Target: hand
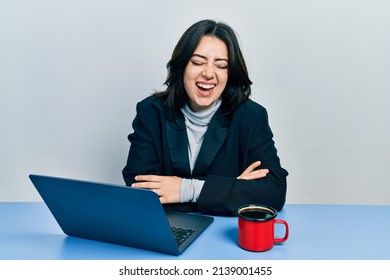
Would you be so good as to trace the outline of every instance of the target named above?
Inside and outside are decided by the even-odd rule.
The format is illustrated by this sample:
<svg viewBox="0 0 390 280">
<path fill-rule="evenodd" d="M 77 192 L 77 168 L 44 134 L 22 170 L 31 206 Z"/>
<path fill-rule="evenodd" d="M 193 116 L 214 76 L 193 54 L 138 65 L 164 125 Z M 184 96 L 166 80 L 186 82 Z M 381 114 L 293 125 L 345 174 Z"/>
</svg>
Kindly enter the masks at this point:
<svg viewBox="0 0 390 280">
<path fill-rule="evenodd" d="M 262 169 L 254 170 L 261 165 L 261 162 L 260 161 L 256 161 L 247 167 L 241 175 L 237 177 L 237 179 L 252 180 L 259 179 L 265 177 L 269 172 L 269 170 L 267 169 Z"/>
<path fill-rule="evenodd" d="M 174 176 L 169 176 L 147 175 L 139 175 L 135 177 L 136 182 L 132 184 L 132 187 L 138 188 L 149 189 L 155 192 L 159 197 L 161 203 L 176 203 L 180 202 L 180 187 L 182 178 Z"/>
</svg>

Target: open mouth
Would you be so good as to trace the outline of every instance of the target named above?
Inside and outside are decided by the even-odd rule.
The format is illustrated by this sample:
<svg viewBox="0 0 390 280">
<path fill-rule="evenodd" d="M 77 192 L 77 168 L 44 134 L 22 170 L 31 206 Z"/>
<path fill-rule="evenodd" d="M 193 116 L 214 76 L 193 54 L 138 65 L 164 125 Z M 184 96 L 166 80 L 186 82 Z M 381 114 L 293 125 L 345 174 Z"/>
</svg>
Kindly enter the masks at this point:
<svg viewBox="0 0 390 280">
<path fill-rule="evenodd" d="M 210 91 L 215 88 L 216 85 L 214 84 L 208 84 L 200 83 L 196 83 L 197 87 L 202 91 Z"/>
</svg>

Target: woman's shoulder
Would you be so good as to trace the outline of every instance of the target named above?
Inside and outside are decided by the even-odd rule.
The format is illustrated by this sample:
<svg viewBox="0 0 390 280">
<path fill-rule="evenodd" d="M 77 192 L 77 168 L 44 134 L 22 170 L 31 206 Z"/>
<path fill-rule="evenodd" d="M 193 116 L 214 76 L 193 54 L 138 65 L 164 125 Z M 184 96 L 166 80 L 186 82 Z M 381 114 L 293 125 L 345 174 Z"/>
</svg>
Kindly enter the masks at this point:
<svg viewBox="0 0 390 280">
<path fill-rule="evenodd" d="M 149 95 L 137 103 L 143 107 L 147 107 L 154 106 L 161 107 L 163 105 L 163 101 L 159 98 L 154 95 Z"/>
<path fill-rule="evenodd" d="M 260 116 L 262 116 L 267 115 L 267 111 L 265 107 L 254 101 L 250 99 L 247 100 L 247 101 L 239 105 L 235 112 L 234 111 L 234 115 L 253 117 L 257 115 Z"/>
<path fill-rule="evenodd" d="M 247 130 L 255 130 L 268 124 L 268 114 L 266 108 L 258 103 L 250 99 L 243 103 L 233 112 L 231 125 L 244 128 Z"/>
<path fill-rule="evenodd" d="M 160 98 L 155 96 L 155 95 L 151 95 L 146 97 L 137 103 L 137 108 L 143 110 L 150 111 L 148 112 L 154 111 L 158 112 L 159 111 L 164 111 L 164 106 L 165 108 L 164 101 Z"/>
</svg>

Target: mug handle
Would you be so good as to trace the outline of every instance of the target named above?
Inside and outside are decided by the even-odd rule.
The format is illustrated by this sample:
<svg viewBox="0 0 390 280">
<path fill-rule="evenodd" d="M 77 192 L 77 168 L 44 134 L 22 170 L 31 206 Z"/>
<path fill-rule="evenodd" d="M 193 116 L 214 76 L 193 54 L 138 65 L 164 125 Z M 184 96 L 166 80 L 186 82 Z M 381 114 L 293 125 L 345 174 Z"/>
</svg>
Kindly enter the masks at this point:
<svg viewBox="0 0 390 280">
<path fill-rule="evenodd" d="M 274 242 L 277 243 L 285 242 L 288 238 L 289 234 L 289 227 L 287 222 L 283 220 L 275 219 L 275 223 L 283 224 L 284 225 L 286 230 L 285 232 L 285 236 L 281 238 L 274 238 Z"/>
</svg>

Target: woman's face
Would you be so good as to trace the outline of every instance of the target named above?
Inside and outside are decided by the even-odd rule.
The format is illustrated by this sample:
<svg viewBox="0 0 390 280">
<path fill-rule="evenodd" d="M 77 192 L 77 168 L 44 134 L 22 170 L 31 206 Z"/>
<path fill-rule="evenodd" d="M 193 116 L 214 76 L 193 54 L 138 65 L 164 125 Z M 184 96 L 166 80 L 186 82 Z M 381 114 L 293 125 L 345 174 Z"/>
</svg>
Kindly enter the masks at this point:
<svg viewBox="0 0 390 280">
<path fill-rule="evenodd" d="M 226 44 L 221 40 L 216 37 L 210 36 L 203 36 L 200 41 L 198 46 L 194 52 L 184 71 L 184 87 L 188 96 L 189 104 L 190 108 L 194 111 L 201 111 L 211 107 L 214 102 L 220 97 L 226 86 L 228 78 L 228 50 Z"/>
</svg>

